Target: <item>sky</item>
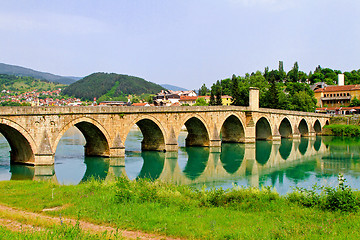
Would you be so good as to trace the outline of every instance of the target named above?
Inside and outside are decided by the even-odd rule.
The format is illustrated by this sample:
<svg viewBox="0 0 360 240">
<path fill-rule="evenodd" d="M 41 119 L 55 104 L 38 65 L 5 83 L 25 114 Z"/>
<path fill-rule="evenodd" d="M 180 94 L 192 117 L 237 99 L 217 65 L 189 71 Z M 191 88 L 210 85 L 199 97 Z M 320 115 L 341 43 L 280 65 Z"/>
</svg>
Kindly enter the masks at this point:
<svg viewBox="0 0 360 240">
<path fill-rule="evenodd" d="M 190 89 L 199 89 L 204 82 L 209 88 L 216 81 L 230 77 L 234 74 L 242 76 L 258 70 L 263 71 L 267 66 L 271 69 L 277 69 L 279 61 L 284 61 L 284 70 L 289 71 L 297 60 L 300 70 L 309 73 L 319 65 L 343 71 L 348 71 L 360 68 L 360 1 L 356 0 L 100 0 L 0 0 L 0 62 L 34 69 L 59 75 L 83 77 L 95 72 L 113 72 L 141 77 L 149 81 L 161 84 L 169 84 Z"/>
</svg>

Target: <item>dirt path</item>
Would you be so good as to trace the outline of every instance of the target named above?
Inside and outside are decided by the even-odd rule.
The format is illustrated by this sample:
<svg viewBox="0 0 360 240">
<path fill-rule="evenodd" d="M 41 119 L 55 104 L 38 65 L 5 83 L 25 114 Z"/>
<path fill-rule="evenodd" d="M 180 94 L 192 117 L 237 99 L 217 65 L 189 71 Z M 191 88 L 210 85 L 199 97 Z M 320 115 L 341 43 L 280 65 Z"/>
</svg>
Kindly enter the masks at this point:
<svg viewBox="0 0 360 240">
<path fill-rule="evenodd" d="M 62 223 L 75 225 L 75 224 L 79 223 L 81 229 L 88 232 L 96 234 L 105 232 L 112 233 L 120 232 L 124 238 L 128 239 L 161 240 L 181 240 L 178 238 L 171 238 L 157 235 L 153 234 L 144 233 L 139 231 L 132 231 L 117 229 L 107 226 L 98 225 L 91 223 L 83 221 L 78 221 L 75 219 L 55 217 L 47 216 L 42 214 L 36 213 L 20 210 L 0 204 L 0 213 L 2 217 L 0 217 L 0 225 L 4 226 L 13 231 L 20 231 L 26 229 L 36 229 L 40 230 L 55 224 L 59 225 Z"/>
</svg>

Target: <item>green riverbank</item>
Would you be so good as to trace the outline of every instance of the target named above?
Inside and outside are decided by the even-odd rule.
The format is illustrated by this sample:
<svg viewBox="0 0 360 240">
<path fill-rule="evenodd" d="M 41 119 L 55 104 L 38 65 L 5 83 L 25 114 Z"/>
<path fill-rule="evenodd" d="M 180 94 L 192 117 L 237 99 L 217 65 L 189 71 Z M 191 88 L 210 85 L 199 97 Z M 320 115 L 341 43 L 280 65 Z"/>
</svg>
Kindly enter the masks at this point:
<svg viewBox="0 0 360 240">
<path fill-rule="evenodd" d="M 121 178 L 115 183 L 101 183 L 95 180 L 74 186 L 61 186 L 46 182 L 20 181 L 6 181 L 0 182 L 0 203 L 29 211 L 40 212 L 44 209 L 58 207 L 53 211 L 45 212 L 53 216 L 64 216 L 121 229 L 138 230 L 163 236 L 179 237 L 186 239 L 315 239 L 324 238 L 359 239 L 360 215 L 358 211 L 360 204 L 359 193 L 346 189 L 324 190 L 322 194 L 318 194 L 314 191 L 301 191 L 285 196 L 281 196 L 269 189 L 260 190 L 251 188 L 245 189 L 236 187 L 229 191 L 219 190 L 195 190 L 185 186 L 178 186 L 157 182 L 150 182 L 143 180 L 131 182 Z M 87 237 L 77 239 L 89 239 Z"/>
<path fill-rule="evenodd" d="M 358 125 L 352 125 L 334 124 L 330 124 L 332 125 L 328 125 L 324 126 L 323 131 L 323 135 L 341 136 L 352 137 L 360 137 L 360 126 Z"/>
</svg>

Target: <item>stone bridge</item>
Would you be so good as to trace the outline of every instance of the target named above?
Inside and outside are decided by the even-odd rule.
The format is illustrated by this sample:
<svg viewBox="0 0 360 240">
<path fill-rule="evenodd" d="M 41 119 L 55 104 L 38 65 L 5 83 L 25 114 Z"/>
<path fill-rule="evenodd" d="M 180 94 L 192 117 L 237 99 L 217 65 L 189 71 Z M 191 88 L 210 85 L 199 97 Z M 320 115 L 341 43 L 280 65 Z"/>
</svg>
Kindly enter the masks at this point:
<svg viewBox="0 0 360 240">
<path fill-rule="evenodd" d="M 38 165 L 49 165 L 54 164 L 54 157 L 59 140 L 70 127 L 75 126 L 80 130 L 86 139 L 85 156 L 124 157 L 125 153 L 124 143 L 131 128 L 136 124 L 140 129 L 143 135 L 142 150 L 163 151 L 178 151 L 178 136 L 184 125 L 188 132 L 186 140 L 186 146 L 199 146 L 220 149 L 222 142 L 235 142 L 252 143 L 258 140 L 267 140 L 278 141 L 282 138 L 294 138 L 314 136 L 321 133 L 323 126 L 329 123 L 329 116 L 321 114 L 259 108 L 258 89 L 250 89 L 250 103 L 248 107 L 228 106 L 212 106 L 196 107 L 192 106 L 166 107 L 118 107 L 102 106 L 80 107 L 1 107 L 0 118 L 0 131 L 7 140 L 11 148 L 10 157 L 11 163 Z"/>
</svg>

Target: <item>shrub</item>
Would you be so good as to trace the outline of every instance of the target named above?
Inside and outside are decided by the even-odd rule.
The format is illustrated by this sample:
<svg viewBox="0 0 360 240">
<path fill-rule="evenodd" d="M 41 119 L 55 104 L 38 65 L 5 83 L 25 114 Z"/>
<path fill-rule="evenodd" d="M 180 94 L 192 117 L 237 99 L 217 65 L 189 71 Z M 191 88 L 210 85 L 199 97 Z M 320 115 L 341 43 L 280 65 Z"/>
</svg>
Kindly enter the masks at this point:
<svg viewBox="0 0 360 240">
<path fill-rule="evenodd" d="M 323 127 L 325 128 L 323 129 L 329 129 L 332 133 L 332 135 L 339 136 L 360 136 L 360 126 L 354 125 L 328 125 Z"/>
<path fill-rule="evenodd" d="M 360 204 L 360 200 L 358 196 L 354 193 L 350 187 L 344 184 L 345 180 L 341 174 L 338 175 L 339 186 L 334 188 L 330 187 L 319 187 L 316 185 L 309 190 L 302 188 L 296 188 L 295 191 L 287 195 L 287 199 L 288 201 L 297 203 L 303 206 L 310 207 L 317 207 L 324 210 L 335 211 L 349 212 L 358 211 Z"/>
</svg>

